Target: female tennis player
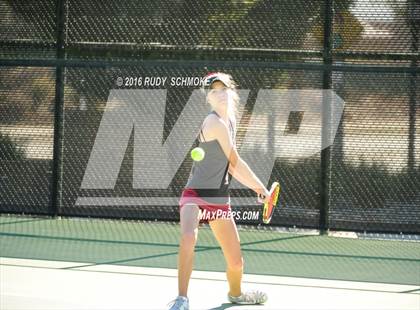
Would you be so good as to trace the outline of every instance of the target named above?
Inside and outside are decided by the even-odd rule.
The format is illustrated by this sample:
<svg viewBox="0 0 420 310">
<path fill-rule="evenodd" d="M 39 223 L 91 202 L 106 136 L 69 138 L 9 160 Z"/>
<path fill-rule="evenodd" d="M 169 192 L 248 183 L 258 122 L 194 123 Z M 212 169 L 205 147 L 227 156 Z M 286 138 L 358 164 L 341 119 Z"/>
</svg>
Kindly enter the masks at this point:
<svg viewBox="0 0 420 310">
<path fill-rule="evenodd" d="M 199 145 L 205 152 L 204 160 L 194 161 L 188 181 L 183 191 L 179 202 L 181 234 L 178 261 L 178 295 L 169 310 L 189 310 L 189 300 L 187 296 L 188 286 L 193 266 L 194 250 L 198 233 L 198 226 L 200 222 L 208 222 L 223 252 L 227 267 L 226 272 L 229 285 L 228 300 L 233 303 L 242 304 L 261 304 L 267 301 L 267 294 L 257 290 L 245 292 L 241 291 L 241 282 L 243 271 L 243 259 L 240 247 L 240 241 L 236 225 L 233 217 L 228 215 L 231 210 L 229 192 L 228 194 L 229 178 L 227 171 L 240 182 L 255 191 L 258 195 L 260 202 L 265 202 L 269 197 L 269 192 L 263 184 L 239 155 L 236 148 L 236 106 L 239 101 L 239 97 L 236 90 L 236 84 L 228 74 L 217 72 L 206 76 L 207 93 L 206 100 L 211 106 L 211 111 L 204 120 L 199 135 Z"/>
</svg>

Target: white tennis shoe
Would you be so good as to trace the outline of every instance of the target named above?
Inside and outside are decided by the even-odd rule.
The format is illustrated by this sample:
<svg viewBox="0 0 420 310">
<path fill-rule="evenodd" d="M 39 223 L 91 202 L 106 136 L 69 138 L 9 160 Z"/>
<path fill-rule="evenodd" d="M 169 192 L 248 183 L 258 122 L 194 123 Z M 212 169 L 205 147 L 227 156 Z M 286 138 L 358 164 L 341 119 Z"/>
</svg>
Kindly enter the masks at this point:
<svg viewBox="0 0 420 310">
<path fill-rule="evenodd" d="M 266 302 L 268 298 L 266 293 L 256 290 L 252 290 L 241 294 L 240 296 L 236 297 L 230 296 L 228 293 L 228 298 L 231 303 L 242 304 L 262 304 Z"/>
<path fill-rule="evenodd" d="M 183 296 L 178 296 L 177 298 L 168 303 L 168 306 L 172 306 L 168 309 L 171 310 L 189 310 L 189 301 L 187 297 Z"/>
</svg>

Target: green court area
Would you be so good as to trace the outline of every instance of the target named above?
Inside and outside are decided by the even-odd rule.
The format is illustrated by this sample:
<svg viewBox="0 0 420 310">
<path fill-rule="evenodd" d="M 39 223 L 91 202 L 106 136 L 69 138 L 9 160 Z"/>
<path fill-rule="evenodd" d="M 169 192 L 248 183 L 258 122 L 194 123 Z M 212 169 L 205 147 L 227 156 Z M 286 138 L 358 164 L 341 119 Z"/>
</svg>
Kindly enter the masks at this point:
<svg viewBox="0 0 420 310">
<path fill-rule="evenodd" d="M 176 269 L 179 233 L 179 223 L 173 223 L 70 218 L 57 219 L 2 215 L 0 219 L 0 257 L 77 262 L 81 264 L 70 268 L 84 267 L 101 264 Z M 252 274 L 353 281 L 415 285 L 420 285 L 420 243 L 407 241 L 373 240 L 342 238 L 309 234 L 280 232 L 275 230 L 264 230 L 253 228 L 243 228 L 239 230 L 245 264 L 245 274 Z M 200 227 L 194 265 L 194 270 L 209 271 L 224 271 L 225 263 L 221 250 L 213 236 L 210 228 L 204 225 Z"/>
</svg>

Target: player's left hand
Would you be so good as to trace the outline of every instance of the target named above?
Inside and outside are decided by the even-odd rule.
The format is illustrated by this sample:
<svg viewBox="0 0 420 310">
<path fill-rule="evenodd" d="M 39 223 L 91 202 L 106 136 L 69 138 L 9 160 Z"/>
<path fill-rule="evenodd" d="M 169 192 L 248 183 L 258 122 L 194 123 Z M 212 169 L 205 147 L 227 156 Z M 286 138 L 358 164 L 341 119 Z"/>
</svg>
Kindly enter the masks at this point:
<svg viewBox="0 0 420 310">
<path fill-rule="evenodd" d="M 262 203 L 261 204 L 268 202 L 270 198 L 270 194 L 267 189 L 264 189 L 263 192 L 258 193 L 257 198 L 258 203 Z"/>
</svg>

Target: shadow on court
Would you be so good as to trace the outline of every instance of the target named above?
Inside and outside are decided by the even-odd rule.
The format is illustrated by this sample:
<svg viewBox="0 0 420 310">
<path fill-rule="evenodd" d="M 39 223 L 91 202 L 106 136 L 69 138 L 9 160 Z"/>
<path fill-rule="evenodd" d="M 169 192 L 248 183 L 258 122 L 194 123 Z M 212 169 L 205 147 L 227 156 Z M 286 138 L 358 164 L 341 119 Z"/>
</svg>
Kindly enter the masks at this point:
<svg viewBox="0 0 420 310">
<path fill-rule="evenodd" d="M 227 309 L 233 307 L 250 306 L 248 305 L 244 305 L 228 303 L 222 303 L 221 305 L 217 307 L 210 308 L 207 310 L 220 310 Z M 254 305 L 253 306 L 257 307 L 260 306 L 264 306 L 262 305 Z"/>
</svg>

